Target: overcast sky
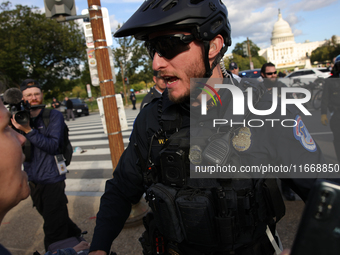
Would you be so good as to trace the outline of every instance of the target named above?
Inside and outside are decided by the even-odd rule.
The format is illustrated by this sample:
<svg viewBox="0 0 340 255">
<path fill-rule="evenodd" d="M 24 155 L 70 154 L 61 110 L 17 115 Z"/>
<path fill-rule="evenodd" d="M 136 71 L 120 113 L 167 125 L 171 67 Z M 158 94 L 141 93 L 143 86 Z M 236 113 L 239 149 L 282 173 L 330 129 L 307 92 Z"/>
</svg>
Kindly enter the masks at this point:
<svg viewBox="0 0 340 255">
<path fill-rule="evenodd" d="M 223 0 L 229 11 L 229 18 L 232 28 L 232 38 L 233 44 L 228 52 L 229 54 L 236 43 L 244 41 L 248 37 L 260 47 L 266 49 L 270 44 L 271 33 L 274 25 L 278 18 L 278 9 L 280 9 L 283 17 L 290 25 L 295 36 L 295 41 L 299 43 L 307 40 L 312 41 L 320 41 L 325 39 L 329 39 L 332 35 L 340 35 L 339 22 L 340 0 Z M 101 6 L 107 8 L 109 12 L 112 31 L 115 31 L 118 24 L 124 22 L 136 11 L 143 1 L 139 0 L 101 0 Z M 31 6 L 36 6 L 40 8 L 42 12 L 45 12 L 43 0 L 25 0 L 23 4 L 23 0 L 12 0 L 12 5 L 20 4 Z M 88 8 L 88 4 L 86 0 L 75 0 L 78 15 L 80 15 L 82 10 Z"/>
</svg>

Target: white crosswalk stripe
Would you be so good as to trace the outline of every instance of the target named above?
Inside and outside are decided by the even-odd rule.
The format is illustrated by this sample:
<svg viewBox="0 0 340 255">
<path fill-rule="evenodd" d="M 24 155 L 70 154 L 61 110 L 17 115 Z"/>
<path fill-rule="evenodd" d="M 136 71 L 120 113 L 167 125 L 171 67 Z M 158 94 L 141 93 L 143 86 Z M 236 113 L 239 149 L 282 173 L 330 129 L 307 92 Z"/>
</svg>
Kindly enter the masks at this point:
<svg viewBox="0 0 340 255">
<path fill-rule="evenodd" d="M 73 147 L 76 151 L 73 154 L 71 163 L 67 168 L 68 170 L 66 182 L 66 193 L 83 192 L 97 192 L 102 193 L 104 190 L 106 180 L 112 177 L 112 172 L 113 172 L 109 146 L 108 138 L 104 131 L 99 113 L 93 113 L 88 116 L 78 118 L 74 121 L 70 121 L 66 122 L 69 128 L 69 138 Z M 138 110 L 125 109 L 129 129 L 122 132 L 124 145 L 127 146 L 135 118 L 139 112 Z"/>
</svg>

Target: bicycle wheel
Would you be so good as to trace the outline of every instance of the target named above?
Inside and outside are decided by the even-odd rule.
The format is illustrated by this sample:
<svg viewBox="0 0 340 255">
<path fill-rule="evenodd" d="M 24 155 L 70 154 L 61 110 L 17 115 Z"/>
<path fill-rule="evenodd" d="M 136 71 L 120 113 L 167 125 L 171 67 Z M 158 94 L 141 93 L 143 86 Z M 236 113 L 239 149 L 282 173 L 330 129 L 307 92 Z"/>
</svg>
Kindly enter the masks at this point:
<svg viewBox="0 0 340 255">
<path fill-rule="evenodd" d="M 312 102 L 313 108 L 316 110 L 320 109 L 321 105 L 322 98 L 322 94 L 323 90 L 319 90 L 315 95 Z"/>
</svg>

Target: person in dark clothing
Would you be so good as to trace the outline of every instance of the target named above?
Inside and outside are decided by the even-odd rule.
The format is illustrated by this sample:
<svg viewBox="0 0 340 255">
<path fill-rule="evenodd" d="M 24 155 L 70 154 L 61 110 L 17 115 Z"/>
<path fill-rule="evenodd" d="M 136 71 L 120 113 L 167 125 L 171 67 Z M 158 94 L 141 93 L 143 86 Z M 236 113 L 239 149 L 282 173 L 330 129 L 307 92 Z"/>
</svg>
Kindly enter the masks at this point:
<svg viewBox="0 0 340 255">
<path fill-rule="evenodd" d="M 203 255 L 234 254 L 273 255 L 276 242 L 269 242 L 268 233 L 275 233 L 275 220 L 283 216 L 284 206 L 281 195 L 275 185 L 270 179 L 256 178 L 251 174 L 238 178 L 209 177 L 209 173 L 200 173 L 194 178 L 195 169 L 204 163 L 221 163 L 221 167 L 248 167 L 272 164 L 276 166 L 294 164 L 325 163 L 319 147 L 309 135 L 302 122 L 297 108 L 289 107 L 287 118 L 296 120 L 300 128 L 279 126 L 273 127 L 268 123 L 259 129 L 248 125 L 234 129 L 229 126 L 218 128 L 212 125 L 214 119 L 237 119 L 232 112 L 240 107 L 233 108 L 233 101 L 229 90 L 216 87 L 212 84 L 230 84 L 229 89 L 243 92 L 235 86 L 231 76 L 220 64 L 221 59 L 231 44 L 231 30 L 225 5 L 220 0 L 202 1 L 193 1 L 185 0 L 162 5 L 152 0 L 147 0 L 115 34 L 115 38 L 134 35 L 136 39 L 143 40 L 152 60 L 152 69 L 159 71 L 167 86 L 160 99 L 154 100 L 141 110 L 135 121 L 129 144 L 120 159 L 111 179 L 107 181 L 105 191 L 102 197 L 90 250 L 91 255 L 109 254 L 112 243 L 122 229 L 130 213 L 132 204 L 138 203 L 144 193 L 153 213 L 144 218 L 146 231 L 139 240 L 143 247 L 143 254 L 168 254 Z M 315 180 L 314 176 L 307 180 L 287 178 L 287 182 L 305 201 Z M 271 97 L 262 86 L 258 88 L 257 109 L 269 109 L 272 103 Z M 258 116 L 252 113 L 244 113 L 241 118 L 264 119 L 268 116 Z M 281 120 L 280 107 L 268 118 Z M 210 87 L 214 89 L 215 96 L 207 97 Z M 201 78 L 195 83 L 191 86 L 192 78 Z M 206 105 L 198 103 L 206 97 Z M 308 135 L 308 145 L 302 135 Z M 207 115 L 200 114 L 206 110 Z"/>
<path fill-rule="evenodd" d="M 67 110 L 67 116 L 66 120 L 69 121 L 70 119 L 71 116 L 73 121 L 75 120 L 75 117 L 73 111 L 73 102 L 67 97 L 65 97 L 66 106 Z"/>
<path fill-rule="evenodd" d="M 277 87 L 279 88 L 283 87 L 287 87 L 286 85 L 278 80 L 278 74 L 276 68 L 274 64 L 270 62 L 263 64 L 263 66 L 261 68 L 261 77 L 263 78 L 263 82 L 265 86 L 268 90 L 269 92 L 273 87 Z"/>
<path fill-rule="evenodd" d="M 166 88 L 166 86 L 165 82 L 163 78 L 159 76 L 159 72 L 155 71 L 154 70 L 153 82 L 154 80 L 155 84 L 150 90 L 147 95 L 143 98 L 141 105 L 141 110 L 149 103 L 154 99 L 156 98 L 160 98 L 162 94 Z"/>
<path fill-rule="evenodd" d="M 332 76 L 326 79 L 326 82 L 324 86 L 323 91 L 321 106 L 321 122 L 324 126 L 328 124 L 327 112 L 328 110 L 331 112 L 330 127 L 333 133 L 334 138 L 333 142 L 338 162 L 340 163 L 340 108 L 340 54 L 334 59 L 334 65 L 332 69 Z"/>
<path fill-rule="evenodd" d="M 131 109 L 135 110 L 137 109 L 136 106 L 136 96 L 133 89 L 130 89 L 131 93 L 130 95 L 130 99 L 133 105 L 133 108 Z"/>
<path fill-rule="evenodd" d="M 53 97 L 53 103 L 52 101 L 51 106 L 55 109 L 61 108 L 60 107 L 60 103 L 57 99 Z"/>
<path fill-rule="evenodd" d="M 25 150 L 29 150 L 30 154 L 26 154 L 26 159 L 24 163 L 24 170 L 27 174 L 30 187 L 33 204 L 44 219 L 44 223 L 43 227 L 45 235 L 44 242 L 46 251 L 49 245 L 55 242 L 71 237 L 80 236 L 81 231 L 75 223 L 69 218 L 67 206 L 68 201 L 65 192 L 65 174 L 60 174 L 58 168 L 55 157 L 59 153 L 59 149 L 64 141 L 63 137 L 65 124 L 63 115 L 59 111 L 51 110 L 49 117 L 50 118 L 49 125 L 46 127 L 44 123 L 43 116 L 44 109 L 38 108 L 34 108 L 34 106 L 43 104 L 43 94 L 38 82 L 31 79 L 26 79 L 21 85 L 21 89 L 24 101 L 28 101 L 33 108 L 30 112 L 30 123 L 20 125 L 14 120 L 12 120 L 13 126 L 24 133 L 27 140 L 25 146 Z"/>
</svg>

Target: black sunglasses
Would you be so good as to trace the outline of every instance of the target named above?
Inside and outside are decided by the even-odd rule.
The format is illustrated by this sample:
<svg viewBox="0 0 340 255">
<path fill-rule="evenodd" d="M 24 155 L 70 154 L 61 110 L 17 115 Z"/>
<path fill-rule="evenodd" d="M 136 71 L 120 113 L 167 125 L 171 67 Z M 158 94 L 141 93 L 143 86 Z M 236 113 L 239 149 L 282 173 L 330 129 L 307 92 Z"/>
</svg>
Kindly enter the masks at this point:
<svg viewBox="0 0 340 255">
<path fill-rule="evenodd" d="M 195 39 L 193 35 L 176 34 L 172 35 L 168 35 L 157 37 L 151 40 L 145 41 L 145 45 L 152 60 L 154 58 L 154 54 L 157 52 L 158 55 L 165 58 L 170 59 L 174 58 L 177 55 L 181 53 L 190 49 L 190 48 L 188 44 L 194 40 Z"/>
<path fill-rule="evenodd" d="M 270 75 L 277 74 L 277 71 L 273 72 L 267 72 L 266 75 Z"/>
</svg>

